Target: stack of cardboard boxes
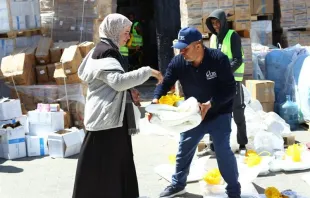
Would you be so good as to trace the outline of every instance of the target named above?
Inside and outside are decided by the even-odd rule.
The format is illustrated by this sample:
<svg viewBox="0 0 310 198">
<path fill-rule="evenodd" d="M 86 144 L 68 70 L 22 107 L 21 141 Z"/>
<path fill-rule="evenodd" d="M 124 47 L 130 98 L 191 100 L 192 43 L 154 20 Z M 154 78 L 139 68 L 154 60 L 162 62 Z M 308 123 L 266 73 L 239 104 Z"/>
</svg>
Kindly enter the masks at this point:
<svg viewBox="0 0 310 198">
<path fill-rule="evenodd" d="M 254 78 L 253 77 L 253 69 L 252 54 L 251 39 L 249 38 L 242 38 L 241 41 L 244 57 L 243 62 L 244 60 L 245 65 L 244 78 L 245 80 Z"/>
<path fill-rule="evenodd" d="M 292 28 L 309 27 L 310 25 L 310 1 L 306 0 L 280 0 L 281 20 L 281 26 L 284 30 L 284 34 L 283 35 L 285 43 L 284 42 L 284 47 L 288 46 L 292 46 L 298 44 L 298 43 L 302 45 L 310 45 L 310 31 L 288 31 L 288 29 Z"/>
<path fill-rule="evenodd" d="M 17 37 L 17 32 L 22 32 L 27 31 L 30 29 L 36 29 L 41 27 L 40 12 L 40 8 L 39 0 L 25 0 L 21 1 L 11 0 L 0 0 L 0 33 L 2 34 L 0 40 L 0 64 L 2 58 L 12 53 L 16 47 L 17 48 L 36 45 L 39 39 L 38 36 L 21 37 Z"/>
<path fill-rule="evenodd" d="M 52 157 L 67 157 L 79 153 L 84 137 L 84 131 L 75 128 L 65 129 L 69 127 L 68 113 L 61 111 L 58 104 L 49 105 L 47 104 L 38 104 L 38 108 L 34 111 L 29 111 L 27 115 L 23 115 L 20 106 L 20 100 L 1 99 L 0 102 L 0 158 L 10 159 L 23 158 L 21 157 L 44 156 L 49 155 Z"/>
<path fill-rule="evenodd" d="M 197 28 L 198 30 L 202 32 L 203 31 L 202 22 L 202 15 L 201 0 L 180 0 L 180 7 L 181 23 L 181 27 L 185 27 L 189 26 Z"/>
<path fill-rule="evenodd" d="M 87 41 L 92 40 L 98 36 L 98 29 L 94 30 L 94 26 L 97 18 L 102 19 L 108 14 L 116 12 L 117 5 L 115 0 L 86 0 L 82 1 L 78 0 L 41 0 L 41 11 L 42 25 L 44 29 L 44 33 L 48 36 L 52 36 L 54 41 Z"/>
<path fill-rule="evenodd" d="M 27 130 L 27 116 L 22 116 L 22 112 L 20 107 L 20 101 L 18 100 L 1 99 L 0 102 L 0 158 L 11 159 L 21 158 L 26 156 L 26 149 L 25 134 Z"/>
<path fill-rule="evenodd" d="M 78 44 L 78 42 L 58 43 L 53 43 L 52 39 L 48 37 L 41 37 L 39 42 L 37 48 L 32 47 L 15 49 L 15 52 L 10 55 L 3 58 L 1 66 L 1 70 L 6 82 L 10 84 L 12 89 L 12 97 L 20 99 L 22 103 L 22 108 L 24 113 L 36 109 L 38 103 L 51 103 L 60 102 L 61 108 L 71 112 L 69 113 L 73 118 L 73 124 L 79 127 L 83 127 L 83 113 L 81 113 L 83 107 L 76 108 L 69 108 L 68 104 L 75 103 L 84 104 L 85 100 L 84 88 L 77 74 L 77 70 L 83 59 L 94 46 L 94 42 L 85 42 Z M 37 84 L 39 86 L 29 86 Z M 74 90 L 74 94 L 70 92 Z M 67 86 L 62 86 L 67 83 Z"/>
<path fill-rule="evenodd" d="M 270 112 L 274 111 L 274 104 L 275 98 L 274 87 L 274 83 L 273 81 L 265 80 L 247 80 L 246 83 L 246 87 L 249 91 L 251 95 L 252 98 L 258 100 L 261 104 L 265 112 Z"/>
</svg>

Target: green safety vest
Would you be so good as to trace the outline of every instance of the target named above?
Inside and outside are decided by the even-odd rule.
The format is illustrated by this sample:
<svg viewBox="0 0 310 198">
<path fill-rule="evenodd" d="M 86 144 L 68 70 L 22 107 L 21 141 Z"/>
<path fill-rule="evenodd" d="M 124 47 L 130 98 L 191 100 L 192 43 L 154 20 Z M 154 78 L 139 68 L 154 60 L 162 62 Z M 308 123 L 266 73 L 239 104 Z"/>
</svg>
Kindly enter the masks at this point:
<svg viewBox="0 0 310 198">
<path fill-rule="evenodd" d="M 126 46 L 121 46 L 119 50 L 122 55 L 124 56 L 128 56 L 128 47 Z"/>
<path fill-rule="evenodd" d="M 231 62 L 233 58 L 231 48 L 231 35 L 233 34 L 234 30 L 229 30 L 226 35 L 223 41 L 222 45 L 221 50 L 224 54 L 228 56 L 228 57 Z M 236 82 L 237 81 L 241 82 L 243 79 L 245 67 L 245 65 L 243 62 L 238 69 L 234 72 L 234 77 Z M 217 36 L 213 34 L 210 39 L 210 48 L 217 49 Z M 242 59 L 244 59 L 244 55 L 243 50 L 242 48 Z"/>
<path fill-rule="evenodd" d="M 138 46 L 143 46 L 143 37 L 137 33 L 136 29 L 135 28 L 139 23 L 140 22 L 135 22 L 132 29 L 132 34 L 133 38 L 131 46 L 135 47 Z"/>
</svg>

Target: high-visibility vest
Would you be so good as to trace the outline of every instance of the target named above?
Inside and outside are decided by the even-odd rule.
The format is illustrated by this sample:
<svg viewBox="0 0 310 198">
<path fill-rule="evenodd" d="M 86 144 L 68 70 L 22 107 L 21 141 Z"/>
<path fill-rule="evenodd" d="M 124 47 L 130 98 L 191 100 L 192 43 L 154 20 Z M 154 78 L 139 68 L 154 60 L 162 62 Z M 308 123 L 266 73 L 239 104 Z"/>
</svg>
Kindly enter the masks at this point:
<svg viewBox="0 0 310 198">
<path fill-rule="evenodd" d="M 221 51 L 226 55 L 227 55 L 230 61 L 232 61 L 233 57 L 231 49 L 231 37 L 234 32 L 234 30 L 229 30 L 226 35 L 224 39 L 221 47 Z M 243 79 L 245 67 L 244 61 L 240 66 L 234 73 L 234 74 L 235 81 L 237 81 L 241 82 Z M 213 34 L 210 39 L 210 48 L 217 49 L 217 36 Z M 242 53 L 242 59 L 244 59 L 244 56 L 243 49 L 241 49 Z"/>
<path fill-rule="evenodd" d="M 124 56 L 128 56 L 128 47 L 126 46 L 121 46 L 119 49 L 120 53 Z"/>
<path fill-rule="evenodd" d="M 133 38 L 131 46 L 135 47 L 138 46 L 143 46 L 143 37 L 137 33 L 136 29 L 135 28 L 139 23 L 140 22 L 135 22 L 133 25 L 132 30 L 132 34 Z"/>
</svg>

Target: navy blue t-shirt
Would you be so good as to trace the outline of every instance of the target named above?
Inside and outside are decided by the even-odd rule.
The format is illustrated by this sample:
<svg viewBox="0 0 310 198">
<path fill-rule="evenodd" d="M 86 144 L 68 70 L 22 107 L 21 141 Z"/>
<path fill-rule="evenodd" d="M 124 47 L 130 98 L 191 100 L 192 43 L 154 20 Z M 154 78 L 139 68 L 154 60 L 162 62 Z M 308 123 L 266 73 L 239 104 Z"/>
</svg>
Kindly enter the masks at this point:
<svg viewBox="0 0 310 198">
<path fill-rule="evenodd" d="M 228 57 L 219 50 L 215 49 L 205 48 L 203 60 L 199 67 L 195 67 L 189 62 L 185 61 L 183 55 L 178 55 L 174 57 L 168 66 L 163 83 L 157 86 L 154 93 L 154 98 L 158 99 L 162 96 L 167 94 L 178 79 L 182 87 L 186 99 L 190 97 L 195 97 L 201 104 L 211 100 L 212 106 L 205 118 L 205 120 L 210 120 L 221 114 L 232 113 L 233 99 L 236 92 L 234 76 L 232 72 Z"/>
</svg>

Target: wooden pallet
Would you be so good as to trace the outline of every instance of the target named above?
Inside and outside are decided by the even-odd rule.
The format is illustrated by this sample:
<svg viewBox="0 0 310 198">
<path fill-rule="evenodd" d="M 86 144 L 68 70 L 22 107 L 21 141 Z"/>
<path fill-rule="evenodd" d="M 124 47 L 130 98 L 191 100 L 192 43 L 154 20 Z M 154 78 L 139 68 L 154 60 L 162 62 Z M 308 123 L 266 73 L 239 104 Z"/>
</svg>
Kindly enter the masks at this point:
<svg viewBox="0 0 310 198">
<path fill-rule="evenodd" d="M 35 28 L 35 29 L 19 30 L 0 33 L 0 38 L 10 38 L 23 37 L 27 37 L 35 35 L 41 35 L 42 33 L 41 28 Z"/>
<path fill-rule="evenodd" d="M 8 32 L 0 32 L 0 38 L 15 38 L 16 37 L 16 33 L 14 31 L 10 31 Z"/>
<path fill-rule="evenodd" d="M 251 17 L 251 21 L 255 21 L 266 20 L 273 20 L 273 15 L 269 14 L 270 15 L 252 15 Z"/>
<path fill-rule="evenodd" d="M 306 129 L 304 130 L 310 131 L 310 122 L 306 122 L 301 124 L 300 123 L 301 128 Z"/>
</svg>

